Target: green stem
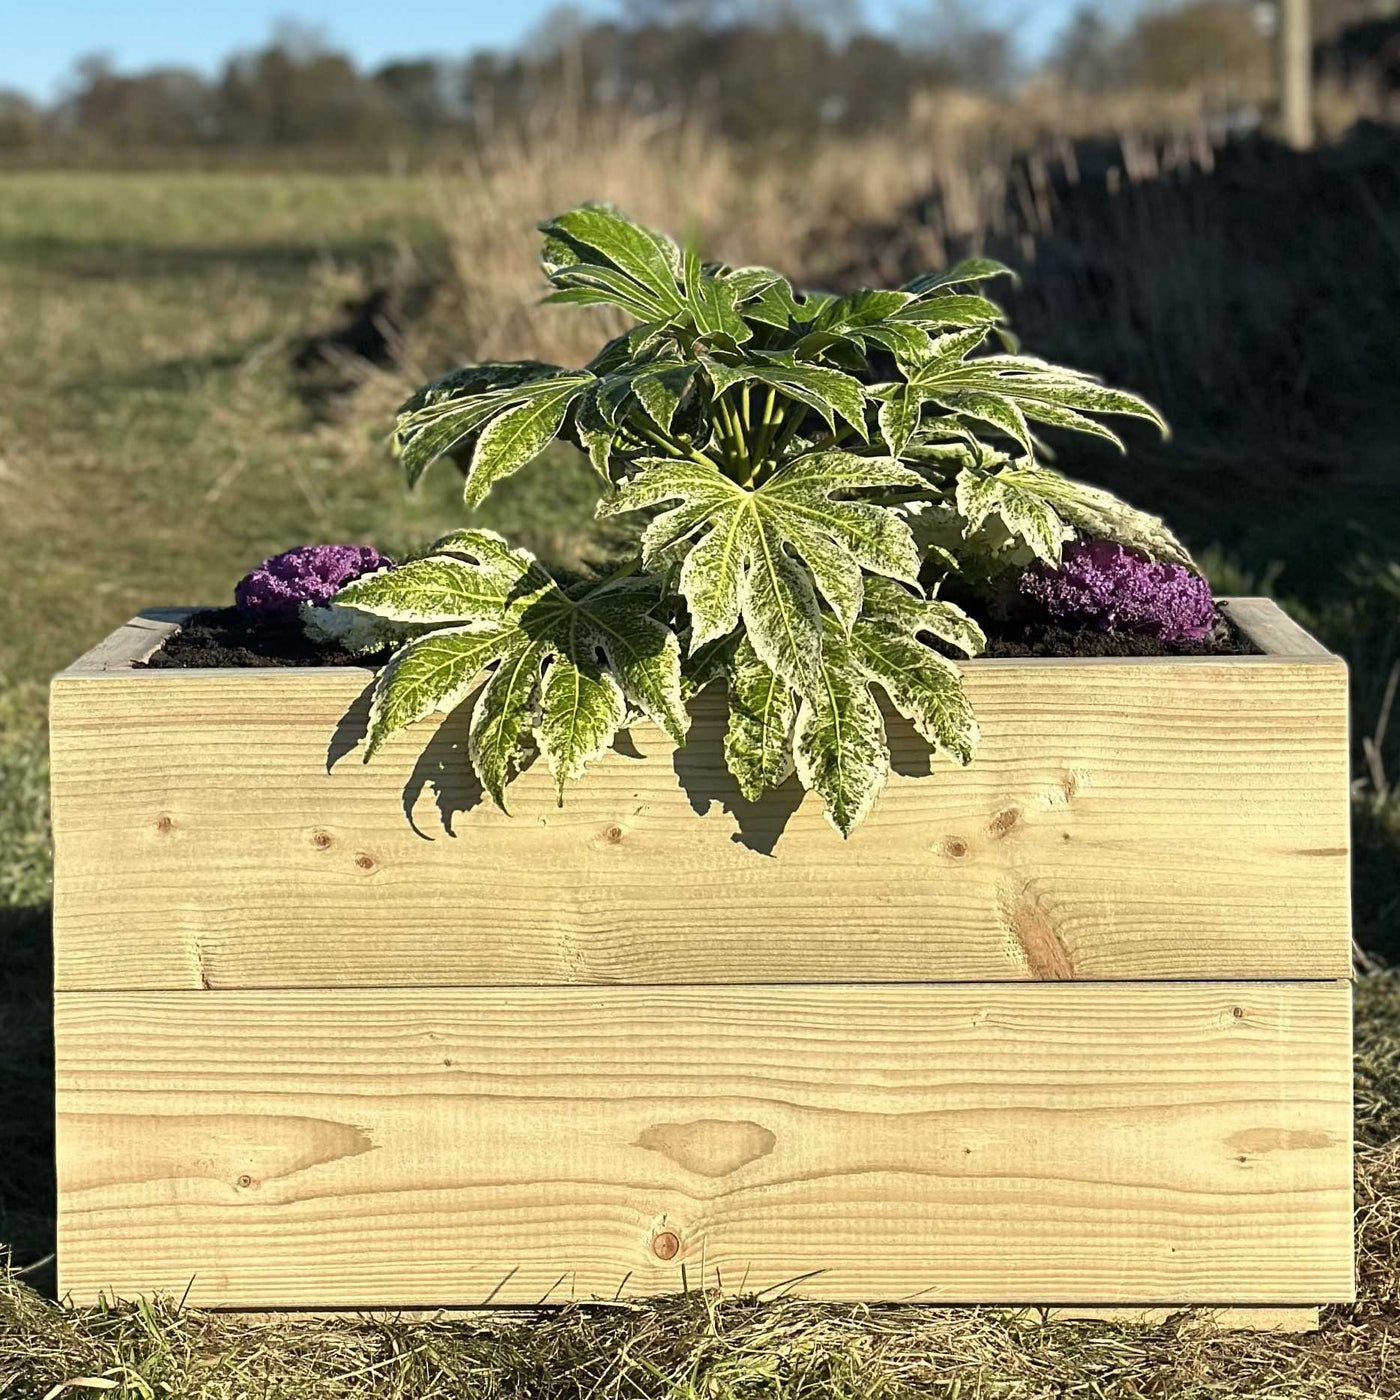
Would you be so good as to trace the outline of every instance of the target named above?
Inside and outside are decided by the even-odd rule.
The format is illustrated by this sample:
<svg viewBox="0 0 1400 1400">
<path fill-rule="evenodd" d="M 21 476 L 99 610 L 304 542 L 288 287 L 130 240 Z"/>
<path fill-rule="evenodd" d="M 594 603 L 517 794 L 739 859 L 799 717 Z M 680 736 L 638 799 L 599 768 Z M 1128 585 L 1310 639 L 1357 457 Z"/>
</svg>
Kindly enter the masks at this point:
<svg viewBox="0 0 1400 1400">
<path fill-rule="evenodd" d="M 683 458 L 686 454 L 678 445 L 670 441 L 657 432 L 642 424 L 634 419 L 628 419 L 628 425 L 629 429 L 659 447 L 669 455 L 678 458 Z"/>
<path fill-rule="evenodd" d="M 721 466 L 705 453 L 695 448 L 686 448 L 640 422 L 634 418 L 629 418 L 628 425 L 630 430 L 659 447 L 670 455 L 679 459 L 689 459 L 722 473 Z"/>
<path fill-rule="evenodd" d="M 727 457 L 731 465 L 740 468 L 746 463 L 746 449 L 733 406 L 722 396 L 715 401 L 723 430 L 728 439 Z"/>
<path fill-rule="evenodd" d="M 744 384 L 741 397 L 741 406 L 731 402 L 730 407 L 731 418 L 735 432 L 735 449 L 741 463 L 746 467 L 750 466 L 750 446 L 748 426 L 748 407 L 747 403 L 748 385 Z"/>
<path fill-rule="evenodd" d="M 775 466 L 781 461 L 783 454 L 792 438 L 803 415 L 798 405 L 794 405 L 794 409 L 787 413 L 785 421 L 769 455 Z"/>
<path fill-rule="evenodd" d="M 770 386 L 767 392 L 762 419 L 753 450 L 753 459 L 756 464 L 761 464 L 768 454 L 769 448 L 784 416 L 785 410 L 778 410 L 776 406 L 777 391 L 775 386 Z"/>
</svg>

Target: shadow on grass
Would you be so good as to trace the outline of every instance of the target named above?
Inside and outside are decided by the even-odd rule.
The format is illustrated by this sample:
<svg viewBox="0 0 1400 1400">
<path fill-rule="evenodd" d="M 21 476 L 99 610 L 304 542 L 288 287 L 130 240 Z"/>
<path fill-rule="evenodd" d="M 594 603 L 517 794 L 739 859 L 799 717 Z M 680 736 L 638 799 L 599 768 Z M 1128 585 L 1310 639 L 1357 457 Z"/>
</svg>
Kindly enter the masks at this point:
<svg viewBox="0 0 1400 1400">
<path fill-rule="evenodd" d="M 0 1034 L 4 1046 L 0 1066 L 0 1228 L 0 1242 L 11 1248 L 14 1265 L 38 1291 L 52 1297 L 56 1281 L 53 1260 L 55 1245 L 54 1088 L 51 907 L 45 906 L 0 906 L 0 946 L 6 950 L 0 980 Z"/>
</svg>

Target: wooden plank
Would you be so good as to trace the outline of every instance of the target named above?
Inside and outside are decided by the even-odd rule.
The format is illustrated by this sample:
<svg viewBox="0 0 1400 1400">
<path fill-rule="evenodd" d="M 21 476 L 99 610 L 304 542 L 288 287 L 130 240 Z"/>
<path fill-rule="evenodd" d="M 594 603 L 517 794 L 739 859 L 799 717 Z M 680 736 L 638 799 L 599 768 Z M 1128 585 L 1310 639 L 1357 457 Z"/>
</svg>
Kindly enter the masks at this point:
<svg viewBox="0 0 1400 1400">
<path fill-rule="evenodd" d="M 1271 600 L 1258 598 L 1230 598 L 1222 599 L 1229 617 L 1245 635 L 1266 653 L 1275 657 L 1335 661 L 1336 657 Z"/>
<path fill-rule="evenodd" d="M 256 1307 L 425 1307 L 636 1295 L 700 1284 L 767 1290 L 815 1270 L 796 1291 L 813 1296 L 979 1304 L 1076 1297 L 1088 1304 L 1313 1304 L 1352 1297 L 1350 986 L 1348 984 L 576 988 L 59 994 L 56 1005 L 60 1290 L 76 1299 L 186 1289 L 195 1304 Z"/>
<path fill-rule="evenodd" d="M 464 713 L 401 734 L 367 767 L 352 749 L 365 721 L 367 672 L 346 669 L 97 673 L 57 678 L 52 694 L 56 974 L 61 989 L 437 984 L 1346 977 L 1350 968 L 1346 678 L 1343 663 L 1260 657 L 1140 661 L 986 661 L 965 668 L 984 736 L 977 760 L 965 771 L 936 760 L 904 721 L 891 717 L 895 773 L 868 821 L 844 844 L 794 782 L 756 806 L 743 802 L 722 764 L 723 695 L 700 696 L 689 745 L 677 754 L 651 725 L 636 726 L 632 751 L 610 753 L 557 807 L 551 778 L 537 764 L 512 788 L 512 818 L 485 802 L 466 762 Z"/>
<path fill-rule="evenodd" d="M 1194 1311 L 1185 1320 L 1200 1327 L 1227 1331 L 1303 1333 L 1318 1330 L 1320 1310 L 1316 1307 L 1233 1307 L 1226 1306 Z M 1182 1310 L 1170 1308 L 1144 1308 L 1084 1307 L 1072 1305 L 1061 1305 L 1042 1310 L 1033 1310 L 1020 1314 L 1023 1320 L 1040 1320 L 1047 1324 L 1071 1322 L 1105 1322 L 1123 1326 L 1155 1327 L 1181 1315 Z"/>
<path fill-rule="evenodd" d="M 163 608 L 146 610 L 126 623 L 100 642 L 62 672 L 63 677 L 96 676 L 129 670 L 134 663 L 147 660 L 197 610 L 186 608 Z"/>
</svg>

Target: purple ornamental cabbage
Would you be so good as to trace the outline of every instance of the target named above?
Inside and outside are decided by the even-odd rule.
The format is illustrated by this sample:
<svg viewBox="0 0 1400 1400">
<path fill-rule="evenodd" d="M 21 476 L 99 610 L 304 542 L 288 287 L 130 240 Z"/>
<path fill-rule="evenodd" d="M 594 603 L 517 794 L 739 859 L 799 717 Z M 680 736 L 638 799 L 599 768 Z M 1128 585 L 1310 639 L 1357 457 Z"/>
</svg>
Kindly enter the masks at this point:
<svg viewBox="0 0 1400 1400">
<path fill-rule="evenodd" d="M 256 616 L 294 616 L 303 602 L 327 603 L 344 584 L 367 573 L 392 565 L 393 561 L 369 546 L 322 544 L 300 546 L 267 559 L 238 583 L 235 590 L 235 602 L 239 611 Z"/>
<path fill-rule="evenodd" d="M 1076 541 L 1065 546 L 1059 570 L 1039 562 L 1025 572 L 1018 587 L 1023 598 L 1032 601 L 1051 621 L 1066 627 L 1145 634 L 1165 642 L 1205 639 L 1212 631 L 1218 618 L 1209 585 L 1203 577 L 1180 565 L 1154 562 L 1123 546 L 1105 541 Z"/>
</svg>

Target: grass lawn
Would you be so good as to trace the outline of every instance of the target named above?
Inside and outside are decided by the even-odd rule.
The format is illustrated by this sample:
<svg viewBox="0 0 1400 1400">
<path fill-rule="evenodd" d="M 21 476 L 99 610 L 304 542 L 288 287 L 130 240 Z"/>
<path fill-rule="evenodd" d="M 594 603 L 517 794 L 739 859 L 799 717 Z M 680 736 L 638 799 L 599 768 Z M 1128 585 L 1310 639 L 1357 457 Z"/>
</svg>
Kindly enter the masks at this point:
<svg viewBox="0 0 1400 1400">
<path fill-rule="evenodd" d="M 1196 1319 L 1147 1332 L 1087 1324 L 1046 1327 L 992 1317 L 678 1297 L 628 1311 L 567 1310 L 541 1323 L 236 1322 L 151 1303 L 66 1313 L 45 1302 L 53 1208 L 48 926 L 50 894 L 45 713 L 47 677 L 143 606 L 228 601 L 235 578 L 268 554 L 306 540 L 371 541 L 392 553 L 422 543 L 462 520 L 456 477 L 440 469 L 409 497 L 383 448 L 396 397 L 461 350 L 464 296 L 429 186 L 415 177 L 56 175 L 0 175 L 0 549 L 8 598 L 0 634 L 0 934 L 8 951 L 0 987 L 0 1031 L 7 1047 L 0 1135 L 0 1234 L 25 1276 L 0 1279 L 0 1397 L 159 1396 L 825 1397 L 982 1396 L 1370 1396 L 1400 1392 L 1400 984 L 1386 974 L 1364 982 L 1359 994 L 1362 1303 L 1330 1310 L 1317 1337 L 1221 1337 Z M 562 452 L 493 493 L 483 519 L 558 563 L 576 559 L 595 537 L 587 465 Z M 302 338 L 336 325 L 349 302 L 382 285 L 425 287 L 426 314 L 406 334 L 406 368 L 293 367 Z M 1400 822 L 1376 805 L 1365 829 L 1370 875 L 1359 893 L 1383 942 L 1399 924 Z M 1257 584 L 1256 559 L 1249 579 L 1220 554 L 1221 583 Z M 1363 661 L 1383 679 L 1383 649 Z"/>
</svg>

